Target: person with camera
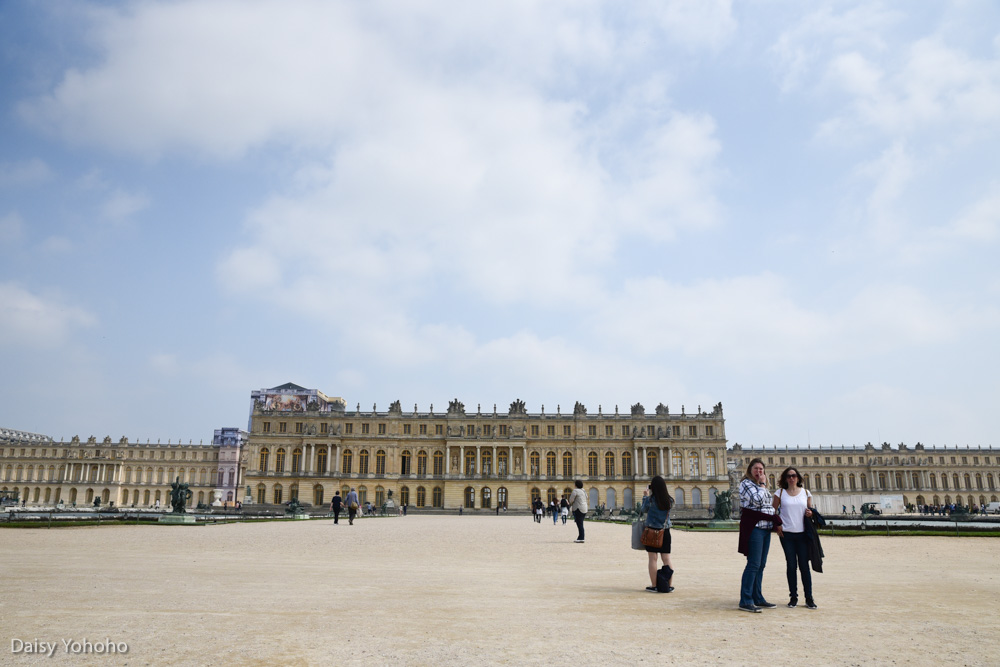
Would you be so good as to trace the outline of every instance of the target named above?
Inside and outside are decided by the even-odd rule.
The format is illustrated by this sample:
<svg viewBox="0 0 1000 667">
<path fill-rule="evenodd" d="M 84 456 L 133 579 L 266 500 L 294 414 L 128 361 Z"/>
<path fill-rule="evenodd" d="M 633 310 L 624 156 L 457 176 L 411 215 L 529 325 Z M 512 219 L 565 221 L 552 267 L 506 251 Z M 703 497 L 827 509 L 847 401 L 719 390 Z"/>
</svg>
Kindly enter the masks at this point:
<svg viewBox="0 0 1000 667">
<path fill-rule="evenodd" d="M 652 478 L 650 485 L 644 490 L 642 503 L 640 512 L 647 513 L 645 524 L 645 530 L 662 531 L 662 543 L 658 546 L 645 545 L 648 558 L 648 569 L 651 585 L 645 588 L 648 592 L 670 592 L 674 590 L 672 583 L 673 572 L 670 555 L 671 547 L 669 512 L 673 504 L 673 500 L 668 493 L 665 481 L 661 476 L 657 475 Z M 658 553 L 669 575 L 667 583 L 667 589 L 663 591 L 657 587 L 657 557 Z"/>
</svg>

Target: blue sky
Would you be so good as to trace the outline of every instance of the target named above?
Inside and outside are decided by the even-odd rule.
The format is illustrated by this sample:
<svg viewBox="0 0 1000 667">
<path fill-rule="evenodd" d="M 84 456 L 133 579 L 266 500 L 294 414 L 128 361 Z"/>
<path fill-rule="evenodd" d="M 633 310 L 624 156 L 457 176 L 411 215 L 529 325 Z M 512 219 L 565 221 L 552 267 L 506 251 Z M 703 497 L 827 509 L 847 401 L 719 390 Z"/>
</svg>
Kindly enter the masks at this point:
<svg viewBox="0 0 1000 667">
<path fill-rule="evenodd" d="M 728 441 L 747 445 L 996 444 L 1000 303 L 1000 6 L 992 2 L 413 2 L 7 2 L 0 11 L 0 425 L 49 434 L 205 441 L 220 426 L 246 426 L 250 391 L 291 381 L 381 411 L 392 401 L 442 412 L 451 398 L 491 411 L 521 397 L 533 413 L 583 402 L 591 412 L 665 403 L 675 412 L 724 403 Z"/>
</svg>

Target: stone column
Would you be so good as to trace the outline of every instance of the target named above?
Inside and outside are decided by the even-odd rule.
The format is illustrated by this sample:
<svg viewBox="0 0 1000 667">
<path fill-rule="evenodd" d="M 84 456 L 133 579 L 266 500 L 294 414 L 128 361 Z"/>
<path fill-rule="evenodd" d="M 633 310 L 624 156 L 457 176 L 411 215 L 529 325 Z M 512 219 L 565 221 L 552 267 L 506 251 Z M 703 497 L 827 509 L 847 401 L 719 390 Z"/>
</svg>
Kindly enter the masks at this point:
<svg viewBox="0 0 1000 667">
<path fill-rule="evenodd" d="M 661 447 L 659 450 L 659 454 L 660 474 L 665 478 L 669 476 L 667 470 L 668 472 L 667 464 L 668 466 L 670 461 L 669 452 L 669 448 L 665 447 Z M 665 459 L 667 463 L 665 465 Z"/>
</svg>

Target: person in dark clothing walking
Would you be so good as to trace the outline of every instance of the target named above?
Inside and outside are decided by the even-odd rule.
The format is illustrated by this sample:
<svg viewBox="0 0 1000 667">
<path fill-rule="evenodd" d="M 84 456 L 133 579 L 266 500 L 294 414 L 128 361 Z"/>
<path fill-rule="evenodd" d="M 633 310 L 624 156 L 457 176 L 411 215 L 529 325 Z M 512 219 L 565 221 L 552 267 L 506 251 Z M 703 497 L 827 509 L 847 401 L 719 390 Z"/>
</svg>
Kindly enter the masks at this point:
<svg viewBox="0 0 1000 667">
<path fill-rule="evenodd" d="M 338 491 L 336 491 L 331 503 L 331 510 L 333 514 L 334 518 L 334 523 L 337 524 L 339 523 L 339 515 L 342 510 L 342 499 Z"/>
</svg>

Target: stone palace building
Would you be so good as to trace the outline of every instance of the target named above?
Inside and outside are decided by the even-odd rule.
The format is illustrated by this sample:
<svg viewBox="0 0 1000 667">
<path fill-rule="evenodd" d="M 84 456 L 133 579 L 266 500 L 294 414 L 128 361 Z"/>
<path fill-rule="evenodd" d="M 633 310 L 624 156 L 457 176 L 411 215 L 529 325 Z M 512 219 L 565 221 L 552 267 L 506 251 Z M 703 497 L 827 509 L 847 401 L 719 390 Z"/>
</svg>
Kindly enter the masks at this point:
<svg viewBox="0 0 1000 667">
<path fill-rule="evenodd" d="M 587 408 L 578 402 L 571 410 L 529 412 L 524 402 L 515 399 L 507 408 L 469 409 L 456 398 L 443 410 L 405 411 L 397 400 L 383 410 L 347 409 L 345 400 L 289 383 L 277 387 L 252 391 L 248 430 L 217 428 L 211 444 L 151 443 L 74 438 L 62 443 L 43 435 L 0 429 L 0 492 L 17 495 L 27 506 L 92 505 L 96 497 L 105 505 L 145 507 L 168 504 L 170 483 L 178 477 L 192 488 L 191 505 L 240 502 L 253 505 L 279 505 L 294 498 L 313 505 L 327 505 L 335 493 L 356 489 L 361 499 L 380 505 L 388 499 L 420 509 L 523 510 L 537 497 L 546 502 L 569 495 L 575 479 L 582 479 L 591 507 L 633 507 L 653 474 L 664 475 L 679 510 L 707 510 L 741 473 L 754 456 L 764 459 L 772 484 L 785 466 L 796 465 L 823 510 L 883 498 L 900 498 L 903 505 L 950 504 L 982 505 L 996 501 L 1000 479 L 1000 452 L 988 447 L 863 446 L 830 448 L 753 448 L 735 444 L 727 450 L 726 427 L 721 403 L 707 410 L 673 412 L 662 403 L 649 413 L 638 403 L 624 411 Z"/>
</svg>

